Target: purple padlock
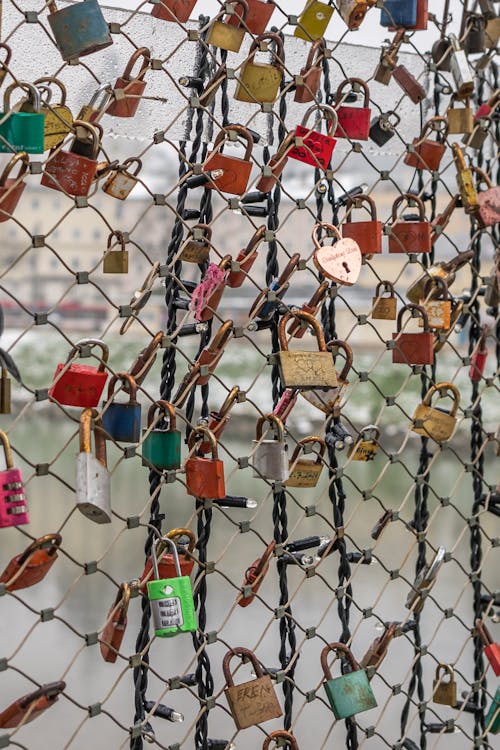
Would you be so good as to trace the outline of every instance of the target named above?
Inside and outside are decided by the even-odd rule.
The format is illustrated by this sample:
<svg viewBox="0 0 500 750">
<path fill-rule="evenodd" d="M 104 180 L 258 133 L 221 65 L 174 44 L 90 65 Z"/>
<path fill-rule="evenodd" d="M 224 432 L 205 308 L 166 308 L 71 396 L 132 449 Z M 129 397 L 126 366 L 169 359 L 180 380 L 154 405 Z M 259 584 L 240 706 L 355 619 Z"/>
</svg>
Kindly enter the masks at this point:
<svg viewBox="0 0 500 750">
<path fill-rule="evenodd" d="M 13 466 L 12 454 L 10 444 L 6 433 L 0 430 L 0 440 L 3 445 L 6 464 L 6 469 L 0 472 L 0 528 L 23 525 L 29 523 L 29 516 L 26 503 L 26 498 L 24 490 L 24 483 L 22 479 L 21 471 Z"/>
</svg>

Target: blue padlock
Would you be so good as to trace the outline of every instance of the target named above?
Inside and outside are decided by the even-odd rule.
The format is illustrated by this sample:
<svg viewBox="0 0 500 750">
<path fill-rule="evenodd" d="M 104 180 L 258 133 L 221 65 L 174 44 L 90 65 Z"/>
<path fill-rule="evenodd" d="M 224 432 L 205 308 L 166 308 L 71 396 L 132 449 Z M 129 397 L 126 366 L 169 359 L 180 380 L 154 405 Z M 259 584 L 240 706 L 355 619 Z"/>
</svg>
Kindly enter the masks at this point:
<svg viewBox="0 0 500 750">
<path fill-rule="evenodd" d="M 7 87 L 4 94 L 3 110 L 0 114 L 0 152 L 12 153 L 13 152 L 44 153 L 44 116 L 41 112 L 41 100 L 39 90 L 31 84 L 19 81 L 14 83 Z M 10 103 L 11 93 L 16 87 L 28 91 L 28 97 L 20 102 L 15 108 L 11 110 Z"/>
<path fill-rule="evenodd" d="M 385 0 L 381 13 L 380 24 L 385 27 L 411 27 L 416 24 L 417 16 L 417 0 Z"/>
<path fill-rule="evenodd" d="M 58 11 L 55 2 L 49 2 L 48 7 L 50 12 L 48 18 L 49 24 L 54 36 L 56 45 L 65 61 L 85 56 L 108 47 L 113 43 L 107 22 L 104 18 L 97 0 L 84 0 L 66 7 Z"/>
<path fill-rule="evenodd" d="M 103 428 L 109 438 L 119 442 L 138 443 L 140 439 L 141 415 L 141 406 L 137 403 L 136 396 L 137 388 L 135 380 L 129 373 L 119 372 L 111 378 L 108 388 L 107 401 L 103 403 L 102 424 Z M 129 402 L 123 403 L 114 401 L 114 389 L 118 380 L 127 385 L 127 391 L 129 395 Z"/>
<path fill-rule="evenodd" d="M 268 287 L 260 292 L 252 306 L 249 315 L 250 319 L 257 317 L 264 321 L 268 320 L 273 316 L 279 305 L 281 300 L 289 288 L 290 285 L 288 281 L 296 267 L 300 259 L 300 253 L 295 253 L 290 259 L 287 265 L 279 277 L 273 278 Z"/>
</svg>

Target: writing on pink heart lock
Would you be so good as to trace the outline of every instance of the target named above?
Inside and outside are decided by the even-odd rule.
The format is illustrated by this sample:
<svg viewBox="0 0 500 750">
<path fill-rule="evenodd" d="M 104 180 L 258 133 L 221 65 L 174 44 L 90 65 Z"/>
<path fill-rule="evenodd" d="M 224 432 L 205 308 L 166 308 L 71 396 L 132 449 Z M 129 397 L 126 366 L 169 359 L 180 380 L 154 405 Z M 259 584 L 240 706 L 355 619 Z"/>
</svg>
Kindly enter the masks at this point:
<svg viewBox="0 0 500 750">
<path fill-rule="evenodd" d="M 330 223 L 320 222 L 313 227 L 312 237 L 315 248 L 313 256 L 313 260 L 316 267 L 325 277 L 339 284 L 350 286 L 356 282 L 360 274 L 362 262 L 362 256 L 360 248 L 357 242 L 350 238 L 342 238 L 337 228 Z M 318 235 L 321 230 L 325 230 L 327 234 L 323 241 L 329 240 L 333 236 L 337 238 L 334 244 L 322 245 Z"/>
</svg>

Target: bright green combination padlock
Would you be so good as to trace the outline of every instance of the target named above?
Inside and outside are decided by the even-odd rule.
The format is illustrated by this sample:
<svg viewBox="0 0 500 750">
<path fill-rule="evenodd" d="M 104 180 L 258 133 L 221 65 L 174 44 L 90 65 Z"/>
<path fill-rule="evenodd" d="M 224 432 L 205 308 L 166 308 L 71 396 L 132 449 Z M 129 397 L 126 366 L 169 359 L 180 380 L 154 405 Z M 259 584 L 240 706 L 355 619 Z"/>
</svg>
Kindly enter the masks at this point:
<svg viewBox="0 0 500 750">
<path fill-rule="evenodd" d="M 168 430 L 155 428 L 144 437 L 142 447 L 142 464 L 160 470 L 172 470 L 180 467 L 181 459 L 181 433 L 176 429 L 176 416 L 174 407 L 167 401 L 161 400 L 153 403 L 148 411 L 147 430 L 143 431 L 143 435 L 148 432 L 153 424 L 156 410 L 163 412 L 164 417 L 168 417 Z"/>
<path fill-rule="evenodd" d="M 171 637 L 183 632 L 193 632 L 197 630 L 197 620 L 194 603 L 190 576 L 182 576 L 179 561 L 177 549 L 174 541 L 167 537 L 162 537 L 154 546 L 151 557 L 153 565 L 154 579 L 147 583 L 148 597 L 150 601 L 155 633 L 159 637 Z M 162 556 L 165 544 L 171 547 L 177 576 L 173 578 L 159 580 L 158 555 Z M 157 549 L 159 545 L 163 545 L 158 552 Z"/>
<path fill-rule="evenodd" d="M 375 707 L 377 703 L 368 679 L 367 673 L 356 661 L 352 653 L 345 644 L 334 642 L 325 646 L 321 653 L 321 664 L 326 680 L 324 688 L 336 719 L 344 719 Z M 333 679 L 327 662 L 329 651 L 342 652 L 346 655 L 352 668 L 352 671 L 337 678 Z"/>
</svg>

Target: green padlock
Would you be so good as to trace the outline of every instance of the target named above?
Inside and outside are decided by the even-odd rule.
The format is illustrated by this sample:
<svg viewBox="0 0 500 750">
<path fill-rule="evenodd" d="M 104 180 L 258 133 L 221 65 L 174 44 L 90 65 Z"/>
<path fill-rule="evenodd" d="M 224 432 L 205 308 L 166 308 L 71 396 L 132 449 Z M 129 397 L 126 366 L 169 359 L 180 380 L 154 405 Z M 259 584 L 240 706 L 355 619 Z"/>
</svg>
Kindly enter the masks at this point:
<svg viewBox="0 0 500 750">
<path fill-rule="evenodd" d="M 161 470 L 170 470 L 179 468 L 181 461 L 181 432 L 175 429 L 176 425 L 176 415 L 174 407 L 167 401 L 161 400 L 153 403 L 148 412 L 147 429 L 143 431 L 144 440 L 142 446 L 142 465 Z M 147 434 L 154 422 L 155 415 L 157 411 L 163 412 L 163 419 L 168 418 L 168 430 L 155 428 Z"/>
<path fill-rule="evenodd" d="M 197 630 L 197 620 L 194 603 L 190 576 L 182 576 L 179 561 L 177 549 L 175 542 L 166 536 L 156 541 L 151 557 L 153 563 L 154 579 L 147 583 L 148 596 L 150 603 L 156 637 L 171 637 L 183 632 L 193 632 Z M 161 554 L 163 554 L 165 545 L 171 547 L 177 577 L 159 580 L 158 558 L 157 547 L 161 544 Z"/>
<path fill-rule="evenodd" d="M 336 719 L 344 719 L 375 707 L 377 703 L 368 679 L 366 671 L 356 662 L 352 653 L 345 644 L 334 642 L 325 646 L 321 653 L 321 664 L 326 681 L 324 685 L 326 693 Z M 352 671 L 337 678 L 333 679 L 327 662 L 329 651 L 342 652 L 346 656 L 351 666 Z"/>
<path fill-rule="evenodd" d="M 44 116 L 41 112 L 41 100 L 39 90 L 30 83 L 22 82 L 16 82 L 7 87 L 4 94 L 3 112 L 0 113 L 0 152 L 10 153 L 24 151 L 30 153 L 42 154 L 44 150 Z M 15 109 L 11 109 L 10 104 L 11 92 L 18 87 L 28 91 L 28 98 L 17 105 Z"/>
<path fill-rule="evenodd" d="M 492 704 L 490 707 L 485 719 L 485 733 L 500 734 L 500 687 L 498 687 L 495 694 Z"/>
</svg>

